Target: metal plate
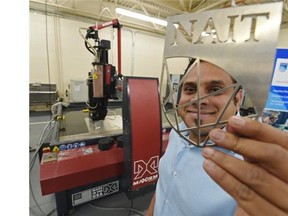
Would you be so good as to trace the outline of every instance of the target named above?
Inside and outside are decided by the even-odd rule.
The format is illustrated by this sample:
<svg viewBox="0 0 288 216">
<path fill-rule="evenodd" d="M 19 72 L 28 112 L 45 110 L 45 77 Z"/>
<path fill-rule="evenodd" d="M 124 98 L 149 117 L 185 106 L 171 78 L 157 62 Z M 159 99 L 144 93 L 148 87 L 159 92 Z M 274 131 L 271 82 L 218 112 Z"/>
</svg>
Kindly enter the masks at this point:
<svg viewBox="0 0 288 216">
<path fill-rule="evenodd" d="M 265 106 L 269 90 L 272 74 L 277 41 L 280 29 L 283 2 L 276 2 L 274 3 L 264 4 L 249 6 L 239 6 L 216 10 L 173 16 L 167 19 L 168 23 L 165 40 L 164 55 L 163 65 L 161 79 L 161 96 L 165 97 L 166 92 L 165 85 L 169 80 L 170 74 L 183 72 L 188 63 L 184 58 L 195 58 L 204 60 L 214 64 L 225 70 L 241 84 L 251 100 L 257 113 L 260 114 Z M 165 113 L 165 103 L 162 104 Z M 173 63 L 172 59 L 176 59 Z"/>
</svg>

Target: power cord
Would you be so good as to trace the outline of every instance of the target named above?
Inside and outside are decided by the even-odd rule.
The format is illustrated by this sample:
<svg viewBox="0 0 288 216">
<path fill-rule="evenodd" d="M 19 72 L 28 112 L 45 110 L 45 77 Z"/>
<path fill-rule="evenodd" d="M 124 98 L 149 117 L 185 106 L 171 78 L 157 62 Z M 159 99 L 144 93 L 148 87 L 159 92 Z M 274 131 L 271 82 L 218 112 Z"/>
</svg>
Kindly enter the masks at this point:
<svg viewBox="0 0 288 216">
<path fill-rule="evenodd" d="M 50 127 L 54 120 L 54 118 L 52 118 L 46 125 L 43 130 L 39 138 L 38 145 L 37 143 L 37 148 L 31 160 L 29 168 L 29 176 L 35 164 L 36 159 L 39 152 L 45 140 L 48 136 L 54 127 L 55 126 L 53 126 L 48 129 L 49 125 Z M 30 192 L 34 201 L 36 205 L 40 211 L 42 215 L 46 216 L 46 215 L 40 206 L 36 199 L 35 194 L 34 194 L 32 185 L 31 178 L 29 178 L 29 186 Z M 40 215 L 35 214 L 35 212 L 30 206 L 29 208 L 31 212 L 32 210 L 32 214 L 39 216 Z M 47 216 L 51 214 L 50 212 Z M 54 211 L 53 209 L 52 212 Z"/>
<path fill-rule="evenodd" d="M 131 212 L 129 213 L 134 212 L 140 215 L 141 216 L 146 216 L 143 213 L 135 209 L 131 208 L 126 208 L 122 207 L 124 208 L 110 207 L 104 207 L 96 206 L 92 204 L 89 204 L 89 206 L 91 206 L 93 208 L 100 210 L 104 210 L 119 211 L 129 211 Z"/>
<path fill-rule="evenodd" d="M 132 209 L 134 205 L 134 200 L 132 198 L 131 203 L 131 207 L 129 208 Z M 129 216 L 132 216 L 132 211 L 130 209 L 129 213 Z"/>
<path fill-rule="evenodd" d="M 44 142 L 47 138 L 51 131 L 53 130 L 54 126 L 54 125 L 51 127 L 51 124 L 55 122 L 56 119 L 57 121 L 57 117 L 61 115 L 63 106 L 68 107 L 69 105 L 69 103 L 62 102 L 58 102 L 54 104 L 51 107 L 52 118 L 50 120 L 45 126 L 40 136 L 38 141 L 37 148 L 31 160 L 29 168 L 29 175 L 33 168 L 37 157 L 42 146 Z M 37 206 L 42 214 L 45 216 L 49 216 L 49 215 L 55 211 L 55 209 L 53 210 L 47 215 L 44 212 L 41 208 L 35 197 L 32 186 L 31 178 L 29 178 L 29 185 L 31 194 L 34 201 Z M 50 125 L 50 128 L 47 127 L 49 127 Z M 31 211 L 31 206 L 30 209 Z"/>
</svg>

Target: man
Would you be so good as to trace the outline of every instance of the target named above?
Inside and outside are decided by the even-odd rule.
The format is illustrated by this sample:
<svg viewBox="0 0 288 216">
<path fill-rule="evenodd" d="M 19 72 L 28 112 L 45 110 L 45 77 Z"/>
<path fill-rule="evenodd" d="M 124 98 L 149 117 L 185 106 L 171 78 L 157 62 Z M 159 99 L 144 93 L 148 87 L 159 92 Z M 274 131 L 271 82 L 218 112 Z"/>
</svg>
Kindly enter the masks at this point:
<svg viewBox="0 0 288 216">
<path fill-rule="evenodd" d="M 182 138 L 174 129 L 170 134 L 168 146 L 164 155 L 160 160 L 159 169 L 159 177 L 155 194 L 152 200 L 146 215 L 163 216 L 178 216 L 193 215 L 198 216 L 205 215 L 209 216 L 214 215 L 228 216 L 232 215 L 236 207 L 236 201 L 213 181 L 207 174 L 203 168 L 203 162 L 202 149 L 190 144 L 187 140 Z M 196 145 L 207 140 L 210 130 L 216 127 L 223 127 L 224 125 L 217 126 L 215 123 L 220 122 L 226 122 L 228 118 L 238 113 L 242 96 L 242 90 L 235 91 L 233 87 L 235 80 L 221 68 L 215 65 L 205 61 L 198 61 L 188 69 L 186 74 L 184 75 L 178 107 L 178 113 L 183 121 L 179 126 L 181 130 L 189 129 L 186 135 L 189 140 Z M 237 156 L 234 152 L 214 147 L 232 156 Z M 200 72 L 197 71 L 200 67 Z"/>
<path fill-rule="evenodd" d="M 236 94 L 234 97 L 235 90 L 233 86 L 236 82 L 227 72 L 217 66 L 205 61 L 200 61 L 200 89 L 197 89 L 198 74 L 196 65 L 185 75 L 183 84 L 182 85 L 181 94 L 178 106 L 178 113 L 188 128 L 196 128 L 190 131 L 189 136 L 190 139 L 195 142 L 199 139 L 202 143 L 208 135 L 209 132 L 214 126 L 209 127 L 210 124 L 224 122 L 231 116 L 237 114 L 240 108 L 240 104 L 242 97 L 242 91 L 237 89 L 236 90 Z M 204 127 L 197 130 L 197 125 Z M 218 124 L 217 127 L 223 127 L 223 124 Z M 197 98 L 201 98 L 198 105 Z M 199 105 L 199 119 L 198 116 L 198 107 Z"/>
</svg>

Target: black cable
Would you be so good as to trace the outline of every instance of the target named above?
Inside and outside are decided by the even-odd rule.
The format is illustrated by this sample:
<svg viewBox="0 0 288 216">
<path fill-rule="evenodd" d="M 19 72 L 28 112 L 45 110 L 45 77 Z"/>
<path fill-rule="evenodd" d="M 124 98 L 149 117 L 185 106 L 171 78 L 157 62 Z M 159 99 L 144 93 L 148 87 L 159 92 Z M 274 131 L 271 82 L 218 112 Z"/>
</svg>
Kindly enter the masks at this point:
<svg viewBox="0 0 288 216">
<path fill-rule="evenodd" d="M 89 52 L 93 54 L 94 57 L 95 53 L 93 51 L 92 52 L 90 47 L 88 47 L 88 44 L 85 40 L 85 46 Z"/>
<path fill-rule="evenodd" d="M 134 204 L 134 200 L 132 198 L 131 203 L 131 207 L 129 208 L 132 209 Z M 129 213 L 129 215 L 127 216 L 131 216 L 132 212 L 130 209 Z"/>
<path fill-rule="evenodd" d="M 92 204 L 89 204 L 89 206 L 91 206 L 93 208 L 100 210 L 104 210 L 119 211 L 127 211 L 134 212 L 140 215 L 141 216 L 146 216 L 143 213 L 135 209 L 131 208 L 127 208 L 123 207 L 124 208 L 119 207 L 121 208 L 113 207 L 104 207 L 96 206 Z"/>
</svg>

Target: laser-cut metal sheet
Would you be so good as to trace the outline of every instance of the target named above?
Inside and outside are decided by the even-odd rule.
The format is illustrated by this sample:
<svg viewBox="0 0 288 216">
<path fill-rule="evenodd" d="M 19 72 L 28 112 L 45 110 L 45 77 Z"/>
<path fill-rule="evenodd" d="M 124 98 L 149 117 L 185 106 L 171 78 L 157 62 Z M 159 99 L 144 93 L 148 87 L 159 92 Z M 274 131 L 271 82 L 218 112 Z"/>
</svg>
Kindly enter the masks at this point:
<svg viewBox="0 0 288 216">
<path fill-rule="evenodd" d="M 213 63 L 226 71 L 241 84 L 252 101 L 256 112 L 260 114 L 265 106 L 266 100 L 268 95 L 273 69 L 274 60 L 281 21 L 283 4 L 282 2 L 276 2 L 274 3 L 253 5 L 251 6 L 238 6 L 222 9 L 172 16 L 167 19 L 168 23 L 166 33 L 164 49 L 164 56 L 161 80 L 161 96 L 165 95 L 162 89 L 167 81 L 171 91 L 167 94 L 171 95 L 175 93 L 169 78 L 170 74 L 177 70 L 177 66 L 170 70 L 167 62 L 174 58 L 194 58 L 204 60 Z M 177 114 L 175 120 L 167 119 L 172 126 L 179 123 Z M 176 107 L 174 98 L 172 106 Z M 184 66 L 179 64 L 179 70 Z M 163 106 L 167 105 L 164 100 Z M 164 113 L 168 111 L 165 107 Z"/>
<path fill-rule="evenodd" d="M 274 59 L 281 21 L 283 2 L 275 2 L 277 3 L 260 4 L 249 6 L 239 6 L 228 8 L 197 13 L 186 14 L 169 17 L 166 33 L 164 52 L 164 58 L 179 57 L 183 56 L 192 57 L 203 59 L 213 63 L 224 69 L 232 75 L 236 80 L 242 84 L 253 101 L 258 111 L 261 112 L 265 105 L 272 75 Z M 213 41 L 205 41 L 201 35 L 211 17 L 214 23 L 209 25 L 206 32 L 210 31 L 210 27 L 214 24 L 216 32 L 209 39 L 213 38 Z M 180 31 L 175 28 L 175 24 L 181 25 L 185 30 L 188 35 L 188 41 Z M 231 32 L 230 27 L 233 21 L 232 17 L 234 17 L 234 24 Z M 204 40 L 199 44 L 199 38 Z"/>
</svg>

